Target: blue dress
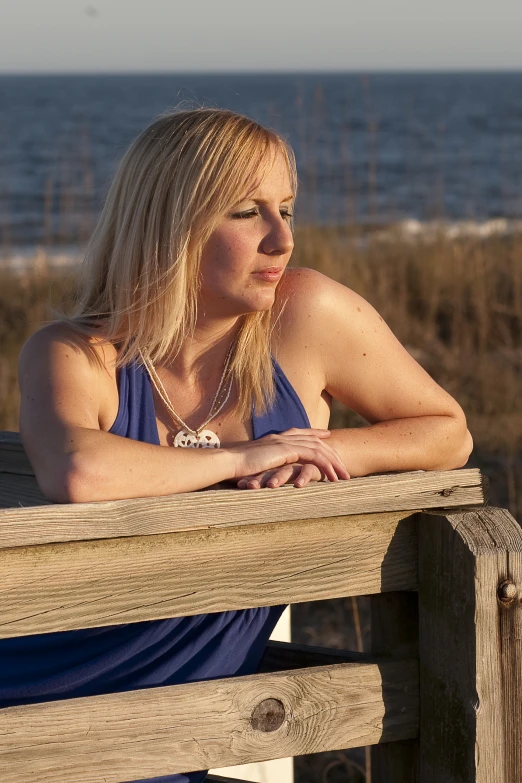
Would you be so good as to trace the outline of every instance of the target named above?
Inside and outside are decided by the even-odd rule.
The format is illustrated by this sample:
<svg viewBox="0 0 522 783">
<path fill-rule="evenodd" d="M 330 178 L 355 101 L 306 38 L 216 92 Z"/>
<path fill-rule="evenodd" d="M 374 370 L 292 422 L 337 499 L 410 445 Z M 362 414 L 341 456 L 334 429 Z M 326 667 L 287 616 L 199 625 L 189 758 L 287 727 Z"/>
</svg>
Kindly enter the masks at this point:
<svg viewBox="0 0 522 783">
<path fill-rule="evenodd" d="M 177 684 L 212 678 L 248 674 L 256 671 L 270 635 L 284 608 L 277 606 L 224 612 L 46 634 L 0 640 L 0 707 Z M 149 376 L 140 365 L 132 363 L 122 368 L 119 379 L 119 411 L 110 432 L 123 437 L 159 445 L 152 390 Z M 273 407 L 264 415 L 252 415 L 253 439 L 294 427 L 309 428 L 310 424 L 302 403 L 278 364 L 274 361 L 276 396 Z M 205 771 L 149 779 L 142 783 L 200 783 L 205 777 Z"/>
</svg>

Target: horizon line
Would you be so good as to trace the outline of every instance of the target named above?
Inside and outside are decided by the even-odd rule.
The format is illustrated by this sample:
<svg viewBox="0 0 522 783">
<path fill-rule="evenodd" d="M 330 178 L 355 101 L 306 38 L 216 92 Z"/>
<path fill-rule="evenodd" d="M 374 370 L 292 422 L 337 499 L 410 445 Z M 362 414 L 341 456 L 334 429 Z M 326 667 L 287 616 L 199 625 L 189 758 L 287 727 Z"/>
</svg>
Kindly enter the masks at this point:
<svg viewBox="0 0 522 783">
<path fill-rule="evenodd" d="M 0 77 L 13 77 L 28 76 L 35 77 L 58 76 L 211 76 L 232 75 L 236 76 L 277 75 L 421 75 L 468 74 L 472 75 L 505 74 L 522 74 L 522 65 L 518 67 L 446 67 L 436 68 L 430 67 L 414 68 L 410 67 L 398 68 L 365 68 L 361 67 L 341 69 L 333 68 L 303 69 L 247 69 L 243 68 L 233 69 L 226 68 L 222 69 L 193 70 L 189 69 L 179 70 L 82 70 L 21 70 L 13 71 L 0 69 Z"/>
</svg>

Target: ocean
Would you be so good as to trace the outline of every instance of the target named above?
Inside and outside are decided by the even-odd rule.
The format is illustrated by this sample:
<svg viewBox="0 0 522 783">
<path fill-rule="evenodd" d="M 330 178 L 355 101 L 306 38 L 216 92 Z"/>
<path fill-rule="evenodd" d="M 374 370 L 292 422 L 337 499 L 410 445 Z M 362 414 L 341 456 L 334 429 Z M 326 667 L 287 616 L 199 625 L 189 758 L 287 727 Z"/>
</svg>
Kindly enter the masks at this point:
<svg viewBox="0 0 522 783">
<path fill-rule="evenodd" d="M 249 115 L 285 134 L 296 151 L 300 184 L 296 215 L 297 222 L 328 224 L 353 223 L 382 227 L 398 223 L 414 235 L 443 223 L 449 231 L 503 232 L 519 227 L 522 216 L 522 73 L 322 74 L 198 74 L 55 76 L 0 76 L 0 255 L 31 253 L 37 247 L 64 254 L 84 244 L 94 224 L 115 167 L 130 141 L 157 115 L 175 107 L 200 105 L 223 107 Z"/>
</svg>

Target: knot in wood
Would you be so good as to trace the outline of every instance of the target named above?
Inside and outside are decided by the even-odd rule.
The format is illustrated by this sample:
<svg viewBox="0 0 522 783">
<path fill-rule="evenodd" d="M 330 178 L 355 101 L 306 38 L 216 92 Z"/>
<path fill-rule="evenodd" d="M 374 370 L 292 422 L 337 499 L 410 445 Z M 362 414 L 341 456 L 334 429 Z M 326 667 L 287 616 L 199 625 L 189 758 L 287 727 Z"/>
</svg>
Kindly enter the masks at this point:
<svg viewBox="0 0 522 783">
<path fill-rule="evenodd" d="M 285 719 L 285 709 L 284 705 L 280 700 L 272 698 L 268 698 L 259 703 L 255 708 L 251 717 L 251 724 L 254 729 L 267 733 L 277 730 L 283 723 Z"/>
<path fill-rule="evenodd" d="M 453 487 L 449 488 L 447 488 L 443 489 L 440 493 L 442 497 L 448 497 L 452 495 L 454 491 L 455 488 Z"/>
<path fill-rule="evenodd" d="M 512 604 L 516 599 L 518 595 L 518 591 L 516 586 L 511 580 L 505 580 L 501 582 L 498 588 L 498 597 L 500 601 L 504 606 L 508 606 Z"/>
</svg>

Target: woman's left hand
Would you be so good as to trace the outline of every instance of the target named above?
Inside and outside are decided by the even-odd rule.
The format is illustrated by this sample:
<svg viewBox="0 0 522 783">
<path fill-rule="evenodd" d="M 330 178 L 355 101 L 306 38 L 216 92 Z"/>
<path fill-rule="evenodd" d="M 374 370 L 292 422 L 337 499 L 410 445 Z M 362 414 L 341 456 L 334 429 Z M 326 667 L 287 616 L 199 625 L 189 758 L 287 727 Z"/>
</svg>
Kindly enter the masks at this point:
<svg viewBox="0 0 522 783">
<path fill-rule="evenodd" d="M 304 487 L 312 481 L 320 481 L 324 480 L 324 475 L 316 465 L 295 463 L 275 469 L 265 471 L 256 475 L 244 477 L 237 482 L 238 488 L 244 489 L 276 488 L 282 485 L 292 483 L 297 487 Z"/>
</svg>

